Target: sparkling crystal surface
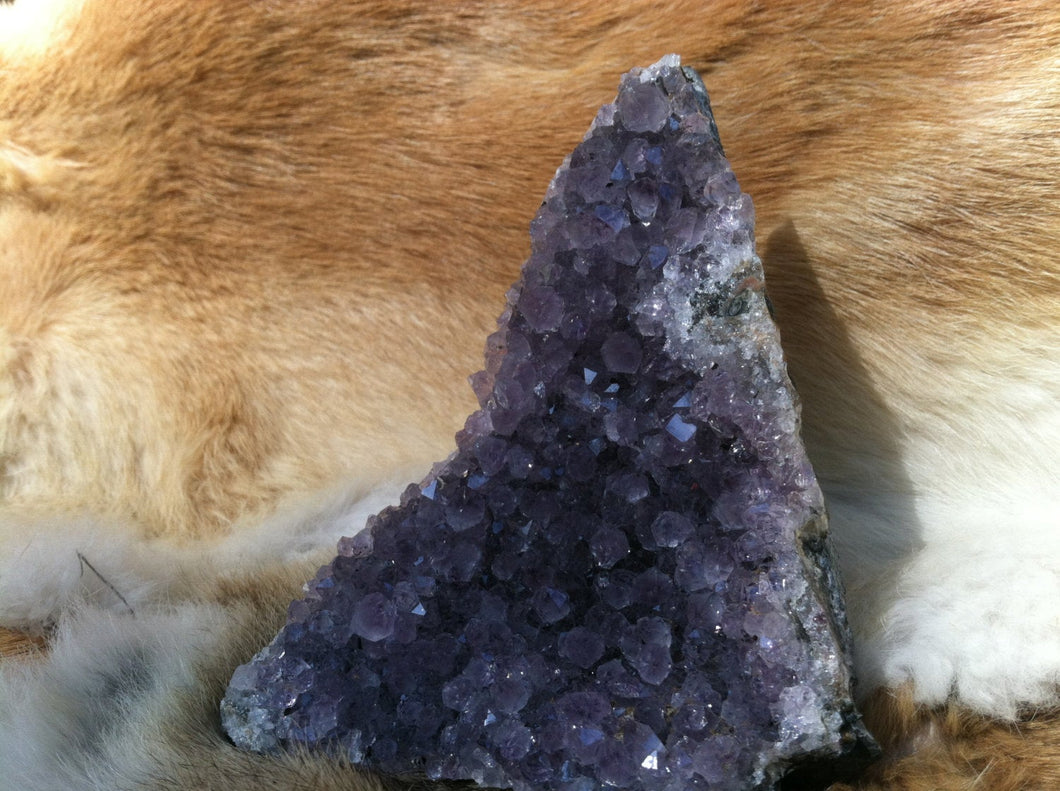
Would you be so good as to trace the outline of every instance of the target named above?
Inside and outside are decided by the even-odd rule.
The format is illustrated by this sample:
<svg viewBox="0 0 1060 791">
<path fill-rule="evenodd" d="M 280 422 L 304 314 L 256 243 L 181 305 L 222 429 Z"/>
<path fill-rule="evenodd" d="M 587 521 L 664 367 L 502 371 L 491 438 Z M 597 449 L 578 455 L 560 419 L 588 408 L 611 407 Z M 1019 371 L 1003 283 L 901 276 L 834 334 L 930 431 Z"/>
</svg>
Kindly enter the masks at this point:
<svg viewBox="0 0 1060 791">
<path fill-rule="evenodd" d="M 475 780 L 485 786 L 583 791 L 606 786 L 667 791 L 771 788 L 793 766 L 825 767 L 872 750 L 852 704 L 842 597 L 826 536 L 821 494 L 798 435 L 798 405 L 785 369 L 753 242 L 753 208 L 728 167 L 700 78 L 671 56 L 624 76 L 615 103 L 601 108 L 587 136 L 560 168 L 531 227 L 533 251 L 487 346 L 485 370 L 471 379 L 482 406 L 457 436 L 457 452 L 339 548 L 339 555 L 310 582 L 276 639 L 234 674 L 222 707 L 225 728 L 238 745 L 261 751 L 294 744 L 322 746 L 380 771 Z"/>
</svg>

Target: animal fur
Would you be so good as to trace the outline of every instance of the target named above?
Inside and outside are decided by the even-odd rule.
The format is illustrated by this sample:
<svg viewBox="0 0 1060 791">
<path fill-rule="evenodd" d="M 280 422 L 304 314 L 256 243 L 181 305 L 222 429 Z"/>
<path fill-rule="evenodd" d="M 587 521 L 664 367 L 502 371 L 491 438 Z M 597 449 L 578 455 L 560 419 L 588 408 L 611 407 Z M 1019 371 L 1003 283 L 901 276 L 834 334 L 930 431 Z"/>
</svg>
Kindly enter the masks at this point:
<svg viewBox="0 0 1060 791">
<path fill-rule="evenodd" d="M 1052 2 L 813 3 L 657 2 L 331 2 L 19 0 L 0 11 L 0 623 L 49 636 L 47 655 L 3 661 L 0 688 L 0 786 L 16 788 L 369 788 L 374 781 L 311 757 L 265 758 L 237 753 L 217 732 L 215 705 L 230 669 L 268 638 L 310 563 L 326 560 L 334 541 L 451 451 L 453 435 L 475 403 L 465 377 L 480 366 L 483 342 L 528 249 L 526 228 L 552 172 L 614 90 L 620 73 L 674 51 L 703 73 L 733 169 L 756 204 L 758 244 L 793 377 L 803 399 L 805 438 L 826 494 L 848 594 L 862 701 L 891 753 L 864 787 L 904 788 L 1054 788 L 1060 760 L 1060 695 L 1060 342 L 1059 214 L 1060 10 Z"/>
</svg>

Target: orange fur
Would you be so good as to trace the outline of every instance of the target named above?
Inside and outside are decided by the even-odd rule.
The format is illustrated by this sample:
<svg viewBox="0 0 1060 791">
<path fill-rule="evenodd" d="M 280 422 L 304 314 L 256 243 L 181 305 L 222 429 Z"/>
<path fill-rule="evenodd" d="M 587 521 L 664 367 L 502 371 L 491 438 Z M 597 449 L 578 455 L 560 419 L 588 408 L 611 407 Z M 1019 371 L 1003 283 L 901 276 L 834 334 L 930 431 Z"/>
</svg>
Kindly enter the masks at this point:
<svg viewBox="0 0 1060 791">
<path fill-rule="evenodd" d="M 887 593 L 900 594 L 917 565 L 937 562 L 920 551 L 931 523 L 960 535 L 964 520 L 1012 519 L 1044 532 L 1059 471 L 1048 439 L 1057 435 L 1060 222 L 1054 209 L 1060 169 L 1060 11 L 1053 2 L 753 3 L 553 0 L 448 4 L 427 0 L 289 3 L 54 0 L 39 25 L 20 0 L 0 13 L 19 11 L 21 38 L 0 34 L 0 552 L 14 557 L 39 519 L 86 513 L 131 536 L 195 554 L 320 491 L 342 486 L 362 495 L 396 476 L 413 480 L 444 455 L 474 402 L 465 377 L 481 366 L 482 344 L 529 248 L 526 227 L 556 166 L 613 91 L 619 73 L 673 51 L 702 72 L 734 172 L 756 204 L 758 244 L 793 377 L 804 404 L 804 437 L 832 506 L 840 555 L 846 560 L 861 662 L 874 682 L 885 679 Z M 869 718 L 896 754 L 919 733 L 931 733 L 914 754 L 883 763 L 862 788 L 1052 788 L 1060 766 L 1060 723 L 1049 714 L 1014 725 L 979 719 L 921 686 L 918 698 L 867 698 Z M 1009 717 L 978 680 L 957 693 Z"/>
<path fill-rule="evenodd" d="M 1029 347 L 1051 329 L 1057 288 L 1048 243 L 1056 237 L 1049 180 L 1016 178 L 1054 143 L 1031 106 L 1006 116 L 1007 128 L 997 128 L 982 106 L 1055 101 L 1034 91 L 1041 57 L 1060 36 L 1045 4 L 1037 15 L 951 2 L 888 10 L 869 22 L 859 7 L 753 9 L 737 3 L 675 6 L 667 15 L 564 3 L 527 9 L 470 4 L 459 14 L 431 4 L 269 6 L 262 19 L 237 4 L 148 4 L 153 13 L 89 3 L 70 44 L 4 81 L 2 139 L 37 158 L 22 174 L 30 186 L 59 191 L 46 211 L 27 188 L 6 191 L 3 304 L 9 381 L 23 414 L 8 414 L 4 433 L 6 502 L 104 511 L 135 519 L 153 534 L 203 535 L 274 505 L 278 498 L 375 466 L 444 451 L 471 402 L 462 378 L 480 365 L 481 343 L 527 248 L 525 226 L 551 172 L 624 67 L 673 49 L 706 74 L 731 158 L 759 211 L 758 233 L 794 374 L 801 384 L 811 447 L 848 428 L 817 417 L 828 403 L 876 428 L 856 439 L 884 454 L 895 420 L 879 402 L 884 395 L 915 401 L 935 365 L 979 342 L 975 329 L 989 328 L 992 344 Z M 32 396 L 70 399 L 94 407 L 56 415 L 31 411 Z M 837 326 L 845 336 L 874 335 L 867 349 L 836 342 Z M 1004 187 L 985 228 L 978 209 Z M 842 462 L 817 449 L 825 475 Z M 52 447 L 29 450 L 42 435 Z M 704 16 L 703 26 L 675 23 Z"/>
<path fill-rule="evenodd" d="M 877 694 L 866 707 L 867 723 L 887 750 L 888 756 L 874 765 L 854 786 L 836 785 L 831 791 L 854 789 L 861 791 L 966 791 L 973 788 L 994 791 L 1043 791 L 1060 787 L 1060 713 L 1039 712 L 1017 723 L 997 723 L 951 705 L 930 710 L 914 704 L 909 689 Z"/>
</svg>

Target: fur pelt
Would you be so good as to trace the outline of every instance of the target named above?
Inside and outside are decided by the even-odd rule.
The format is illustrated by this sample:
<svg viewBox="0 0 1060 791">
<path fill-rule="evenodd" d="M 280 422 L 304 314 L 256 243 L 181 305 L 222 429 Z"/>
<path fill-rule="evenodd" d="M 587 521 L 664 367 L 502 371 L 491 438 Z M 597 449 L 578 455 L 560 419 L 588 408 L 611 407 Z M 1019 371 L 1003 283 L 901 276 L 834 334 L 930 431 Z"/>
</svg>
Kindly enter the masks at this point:
<svg viewBox="0 0 1060 791">
<path fill-rule="evenodd" d="M 527 225 L 553 172 L 628 69 L 675 51 L 704 75 L 730 162 L 757 209 L 757 239 L 790 368 L 803 402 L 804 436 L 825 492 L 848 595 L 861 701 L 890 753 L 863 787 L 904 788 L 1054 788 L 1060 759 L 1060 488 L 1060 212 L 1060 9 L 1054 2 L 687 2 L 554 0 L 442 3 L 433 0 L 260 2 L 245 0 L 20 0 L 0 6 L 0 625 L 45 637 L 46 650 L 0 663 L 0 788 L 368 788 L 378 781 L 315 757 L 265 758 L 238 753 L 218 733 L 215 706 L 228 674 L 274 631 L 309 566 L 327 559 L 334 542 L 447 454 L 474 400 L 465 378 L 481 365 L 483 343 L 528 250 Z"/>
</svg>

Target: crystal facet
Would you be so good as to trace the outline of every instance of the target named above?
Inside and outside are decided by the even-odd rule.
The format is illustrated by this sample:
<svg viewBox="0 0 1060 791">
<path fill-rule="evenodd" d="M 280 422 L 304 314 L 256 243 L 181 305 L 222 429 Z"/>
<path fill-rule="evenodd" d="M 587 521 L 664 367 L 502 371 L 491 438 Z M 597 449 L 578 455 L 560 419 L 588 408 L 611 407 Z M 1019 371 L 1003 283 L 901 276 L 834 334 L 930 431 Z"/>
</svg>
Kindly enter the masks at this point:
<svg viewBox="0 0 1060 791">
<path fill-rule="evenodd" d="M 531 227 L 533 250 L 486 351 L 486 370 L 471 378 L 482 407 L 457 437 L 458 451 L 359 534 L 340 543 L 339 555 L 310 582 L 280 635 L 234 675 L 222 708 L 225 727 L 236 743 L 259 751 L 294 744 L 326 746 L 374 769 L 520 789 L 753 789 L 770 787 L 790 770 L 809 771 L 866 756 L 873 749 L 853 707 L 841 592 L 826 537 L 821 495 L 798 435 L 798 409 L 763 289 L 762 269 L 753 247 L 753 208 L 729 170 L 700 79 L 671 56 L 623 78 L 616 102 L 601 109 L 587 136 L 560 168 Z"/>
</svg>

